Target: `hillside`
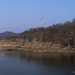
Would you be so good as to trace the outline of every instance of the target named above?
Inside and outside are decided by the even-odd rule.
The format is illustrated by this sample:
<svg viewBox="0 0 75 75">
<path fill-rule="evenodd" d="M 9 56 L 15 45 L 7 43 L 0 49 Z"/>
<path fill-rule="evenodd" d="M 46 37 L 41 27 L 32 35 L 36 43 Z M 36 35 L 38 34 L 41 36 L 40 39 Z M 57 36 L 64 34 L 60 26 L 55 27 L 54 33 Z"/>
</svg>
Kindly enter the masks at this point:
<svg viewBox="0 0 75 75">
<path fill-rule="evenodd" d="M 40 47 L 44 48 L 49 47 L 47 48 L 54 47 L 52 48 L 56 47 L 60 48 L 59 47 L 63 48 L 68 47 L 74 48 L 75 42 L 74 44 L 75 38 L 75 18 L 72 22 L 68 21 L 62 24 L 63 23 L 55 24 L 54 25 L 44 28 L 32 28 L 23 32 L 16 36 L 10 36 L 5 39 L 9 40 L 14 39 L 14 41 L 17 41 L 17 39 L 20 43 L 20 40 L 23 44 L 27 45 L 25 47 L 29 46 L 27 47 L 31 48 L 29 47 L 34 47 L 35 44 L 35 49 L 38 45 L 38 48 L 42 48 Z"/>
<path fill-rule="evenodd" d="M 12 32 L 7 31 L 6 32 L 0 33 L 0 39 L 5 39 L 6 36 L 10 36 L 15 35 L 17 34 Z"/>
</svg>

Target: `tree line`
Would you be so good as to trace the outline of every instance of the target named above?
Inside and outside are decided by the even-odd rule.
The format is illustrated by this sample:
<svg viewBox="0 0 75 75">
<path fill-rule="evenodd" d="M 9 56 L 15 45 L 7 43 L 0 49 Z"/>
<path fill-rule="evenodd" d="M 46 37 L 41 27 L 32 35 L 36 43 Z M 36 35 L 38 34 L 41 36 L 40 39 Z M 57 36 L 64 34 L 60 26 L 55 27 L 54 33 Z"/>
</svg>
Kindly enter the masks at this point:
<svg viewBox="0 0 75 75">
<path fill-rule="evenodd" d="M 36 40 L 38 42 L 52 42 L 52 44 L 56 43 L 57 45 L 58 43 L 61 44 L 62 48 L 63 47 L 70 45 L 72 47 L 74 47 L 75 33 L 75 19 L 74 19 L 70 22 L 71 21 L 66 21 L 66 22 L 62 24 L 63 23 L 56 24 L 52 24 L 54 25 L 44 28 L 45 27 L 37 28 L 32 28 L 21 33 L 17 35 L 11 36 L 7 36 L 6 38 L 7 40 L 11 40 L 15 41 L 16 39 L 20 39 L 18 40 L 23 39 L 24 41 L 28 40 L 26 41 L 33 42 L 33 40 Z"/>
</svg>

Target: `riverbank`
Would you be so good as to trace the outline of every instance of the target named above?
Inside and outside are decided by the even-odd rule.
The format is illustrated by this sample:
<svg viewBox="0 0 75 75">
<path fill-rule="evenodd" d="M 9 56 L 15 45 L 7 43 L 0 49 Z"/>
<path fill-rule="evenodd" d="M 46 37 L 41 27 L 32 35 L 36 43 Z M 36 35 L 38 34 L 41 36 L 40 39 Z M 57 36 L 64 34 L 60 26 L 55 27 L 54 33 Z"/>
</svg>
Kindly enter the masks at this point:
<svg viewBox="0 0 75 75">
<path fill-rule="evenodd" d="M 17 51 L 25 51 L 30 52 L 41 53 L 54 52 L 61 52 L 74 53 L 75 52 L 75 48 L 65 47 L 63 48 L 59 45 L 61 44 L 55 44 L 51 45 L 51 43 L 45 42 L 47 43 L 41 42 L 42 43 L 38 42 L 32 42 L 28 43 L 18 42 L 20 41 L 16 42 L 11 41 L 1 40 L 0 43 L 0 51 L 14 51 L 12 50 Z"/>
</svg>

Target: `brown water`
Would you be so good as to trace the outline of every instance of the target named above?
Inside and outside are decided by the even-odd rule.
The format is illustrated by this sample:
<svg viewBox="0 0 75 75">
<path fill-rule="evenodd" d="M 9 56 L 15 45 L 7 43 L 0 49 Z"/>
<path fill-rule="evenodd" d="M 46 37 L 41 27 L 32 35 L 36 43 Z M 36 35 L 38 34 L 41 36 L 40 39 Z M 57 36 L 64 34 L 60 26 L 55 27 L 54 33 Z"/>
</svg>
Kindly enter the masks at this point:
<svg viewBox="0 0 75 75">
<path fill-rule="evenodd" d="M 60 53 L 62 54 L 58 53 L 41 53 L 43 54 L 39 53 L 35 53 L 29 52 L 31 53 L 25 52 L 17 51 L 19 52 L 13 51 L 8 51 L 10 52 L 6 51 L 7 52 L 3 51 L 5 52 L 0 52 L 0 75 L 75 75 L 75 54 L 73 53 L 68 54 L 70 53 L 65 54 L 67 53 Z"/>
</svg>

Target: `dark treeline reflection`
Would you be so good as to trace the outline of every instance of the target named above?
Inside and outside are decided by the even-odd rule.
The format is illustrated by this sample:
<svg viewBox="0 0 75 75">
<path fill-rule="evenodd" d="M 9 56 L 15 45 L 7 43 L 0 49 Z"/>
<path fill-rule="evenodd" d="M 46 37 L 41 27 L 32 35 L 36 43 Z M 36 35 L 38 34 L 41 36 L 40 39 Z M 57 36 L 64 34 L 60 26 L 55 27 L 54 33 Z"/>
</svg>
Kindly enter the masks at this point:
<svg viewBox="0 0 75 75">
<path fill-rule="evenodd" d="M 24 60 L 29 62 L 32 61 L 38 62 L 43 64 L 45 65 L 52 66 L 50 65 L 58 66 L 62 66 L 67 67 L 65 66 L 71 67 L 75 67 L 75 54 L 71 53 L 38 53 L 26 52 L 22 51 L 24 52 L 20 51 L 11 51 L 13 52 L 7 51 L 5 51 L 3 52 L 6 57 L 8 58 L 9 57 L 10 58 L 15 57 L 13 58 L 18 57 L 20 61 L 24 61 Z"/>
</svg>

